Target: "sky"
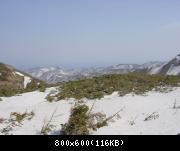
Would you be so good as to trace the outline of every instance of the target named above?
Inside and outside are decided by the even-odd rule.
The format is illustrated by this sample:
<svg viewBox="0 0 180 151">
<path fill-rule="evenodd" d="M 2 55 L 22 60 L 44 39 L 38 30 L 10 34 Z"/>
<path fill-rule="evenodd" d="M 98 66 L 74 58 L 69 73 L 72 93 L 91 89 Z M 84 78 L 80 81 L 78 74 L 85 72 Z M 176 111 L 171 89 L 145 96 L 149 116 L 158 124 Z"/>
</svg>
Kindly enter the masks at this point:
<svg viewBox="0 0 180 151">
<path fill-rule="evenodd" d="M 167 61 L 180 53 L 180 0 L 13 0 L 0 0 L 0 61 L 14 66 L 20 69 L 25 69 L 44 66 L 57 66 L 69 68 L 77 68 L 95 66 L 106 66 L 124 63 L 135 63 L 139 64 L 151 61 Z"/>
</svg>

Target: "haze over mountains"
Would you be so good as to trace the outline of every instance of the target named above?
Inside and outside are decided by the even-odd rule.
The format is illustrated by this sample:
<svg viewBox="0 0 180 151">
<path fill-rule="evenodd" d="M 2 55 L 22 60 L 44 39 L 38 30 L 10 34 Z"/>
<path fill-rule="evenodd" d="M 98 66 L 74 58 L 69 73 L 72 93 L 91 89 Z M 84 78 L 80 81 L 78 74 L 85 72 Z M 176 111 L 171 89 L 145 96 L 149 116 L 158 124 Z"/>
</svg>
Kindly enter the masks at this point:
<svg viewBox="0 0 180 151">
<path fill-rule="evenodd" d="M 56 83 L 66 81 L 82 79 L 82 78 L 98 76 L 106 74 L 122 74 L 134 72 L 152 74 L 174 75 L 180 75 L 180 54 L 167 62 L 149 62 L 141 65 L 137 64 L 122 64 L 114 65 L 106 67 L 96 67 L 77 69 L 66 69 L 59 67 L 42 67 L 30 69 L 23 71 L 26 73 L 23 73 L 8 65 L 2 64 L 1 62 L 1 69 L 0 76 L 1 78 L 7 75 L 6 79 L 10 77 L 11 81 L 13 81 L 13 79 L 20 81 L 20 87 L 24 87 L 25 89 L 25 84 L 22 83 L 27 83 L 28 79 L 36 78 L 46 82 L 49 83 Z M 30 76 L 29 75 L 33 76 L 31 78 L 27 78 Z M 27 73 L 26 75 L 24 74 Z M 25 82 L 22 81 L 24 80 Z"/>
<path fill-rule="evenodd" d="M 137 64 L 121 64 L 105 67 L 95 67 L 79 69 L 71 69 L 71 70 L 58 67 L 47 67 L 35 68 L 24 71 L 26 72 L 34 77 L 49 83 L 56 83 L 64 81 L 76 80 L 87 77 L 91 77 L 98 76 L 106 74 L 123 74 L 133 72 L 145 73 L 150 74 L 154 74 L 173 75 L 180 75 L 180 54 L 171 60 L 167 62 L 149 62 L 141 65 Z"/>
</svg>

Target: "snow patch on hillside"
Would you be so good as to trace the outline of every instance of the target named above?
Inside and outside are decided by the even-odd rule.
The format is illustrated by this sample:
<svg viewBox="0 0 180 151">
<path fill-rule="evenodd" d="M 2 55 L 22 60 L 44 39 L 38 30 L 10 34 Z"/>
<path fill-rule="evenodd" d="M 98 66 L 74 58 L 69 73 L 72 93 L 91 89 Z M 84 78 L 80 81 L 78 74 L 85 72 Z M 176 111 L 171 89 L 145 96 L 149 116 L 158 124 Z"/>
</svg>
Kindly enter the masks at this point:
<svg viewBox="0 0 180 151">
<path fill-rule="evenodd" d="M 24 76 L 24 88 L 28 87 L 27 86 L 27 84 L 31 83 L 31 78 L 26 76 Z"/>
<path fill-rule="evenodd" d="M 24 88 L 28 87 L 27 86 L 27 84 L 29 84 L 32 80 L 30 77 L 26 76 L 19 72 L 14 72 L 20 76 L 24 77 Z"/>
<path fill-rule="evenodd" d="M 19 72 L 14 72 L 20 76 L 25 76 L 23 74 Z"/>
</svg>

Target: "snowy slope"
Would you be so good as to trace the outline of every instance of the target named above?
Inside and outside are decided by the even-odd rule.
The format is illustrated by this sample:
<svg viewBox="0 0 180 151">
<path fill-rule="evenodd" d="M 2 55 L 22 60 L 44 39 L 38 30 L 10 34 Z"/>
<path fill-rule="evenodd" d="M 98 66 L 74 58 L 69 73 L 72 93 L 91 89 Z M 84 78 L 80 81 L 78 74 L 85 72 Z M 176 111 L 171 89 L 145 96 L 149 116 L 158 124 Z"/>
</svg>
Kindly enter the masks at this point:
<svg viewBox="0 0 180 151">
<path fill-rule="evenodd" d="M 160 69 L 155 72 L 154 73 L 154 74 L 158 74 L 173 75 L 180 75 L 180 54 L 178 55 L 167 63 L 163 65 L 159 68 Z"/>
<path fill-rule="evenodd" d="M 107 117 L 112 115 L 121 109 L 123 109 L 119 114 L 119 116 L 114 117 L 113 120 L 109 121 L 107 126 L 101 128 L 96 131 L 92 131 L 91 134 L 96 134 L 100 135 L 105 134 L 139 134 L 137 135 L 146 134 L 166 134 L 175 135 L 180 133 L 180 88 L 174 88 L 174 90 L 170 92 L 166 93 L 160 93 L 152 91 L 148 93 L 144 96 L 129 94 L 123 97 L 119 97 L 116 92 L 99 100 L 96 101 L 92 112 L 101 112 L 106 113 Z M 2 98 L 3 101 L 0 101 L 0 119 L 7 119 L 0 122 L 0 130 L 9 126 L 13 127 L 7 134 L 28 134 L 33 135 L 40 134 L 41 129 L 45 121 L 49 120 L 54 112 L 55 112 L 53 119 L 51 123 L 54 126 L 49 134 L 60 134 L 61 125 L 67 122 L 69 117 L 71 108 L 75 103 L 73 99 L 59 101 L 50 103 L 46 101 L 45 97 L 53 90 L 54 92 L 56 88 L 50 88 L 43 92 L 39 92 L 37 91 L 23 94 L 19 96 L 7 97 Z M 8 121 L 10 117 L 11 112 L 17 112 L 21 113 L 34 111 L 34 116 L 31 120 L 25 119 L 20 124 L 16 124 L 12 125 L 12 123 Z M 94 101 L 95 100 L 86 100 L 85 98 L 84 102 L 91 107 Z M 152 114 L 152 118 L 146 121 L 143 120 Z M 176 103 L 177 109 L 173 109 L 173 106 L 176 99 Z"/>
</svg>

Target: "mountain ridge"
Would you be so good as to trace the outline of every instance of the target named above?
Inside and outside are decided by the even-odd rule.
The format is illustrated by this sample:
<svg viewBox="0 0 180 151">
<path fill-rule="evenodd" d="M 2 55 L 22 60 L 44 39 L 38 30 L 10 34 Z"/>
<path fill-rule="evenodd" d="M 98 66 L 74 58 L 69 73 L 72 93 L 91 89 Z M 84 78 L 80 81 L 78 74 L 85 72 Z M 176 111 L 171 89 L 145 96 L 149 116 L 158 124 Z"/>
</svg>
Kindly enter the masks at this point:
<svg viewBox="0 0 180 151">
<path fill-rule="evenodd" d="M 73 80 L 76 80 L 87 77 L 91 77 L 98 76 L 106 74 L 123 74 L 133 72 L 143 73 L 152 74 L 174 75 L 180 75 L 180 54 L 168 62 L 153 61 L 142 64 L 123 64 L 113 65 L 105 67 L 94 67 L 78 69 L 66 69 L 58 67 L 49 67 L 35 68 L 24 71 L 26 72 L 34 77 L 49 83 L 55 83 Z"/>
<path fill-rule="evenodd" d="M 40 67 L 27 70 L 24 71 L 26 72 L 32 76 L 40 79 L 49 83 L 56 83 L 65 81 L 76 80 L 83 78 L 90 77 L 98 76 L 106 74 L 123 74 L 131 72 L 141 72 L 143 73 L 151 70 L 154 64 L 161 64 L 161 65 L 165 62 L 150 62 L 147 68 L 147 64 L 137 65 L 139 64 L 123 64 L 113 65 L 106 67 L 94 67 L 78 69 L 66 69 L 58 67 L 53 67 L 53 71 L 52 69 L 51 71 L 52 67 Z"/>
</svg>

